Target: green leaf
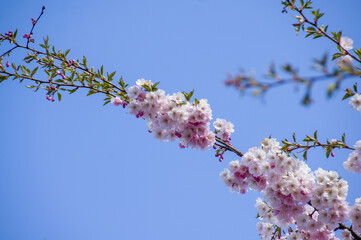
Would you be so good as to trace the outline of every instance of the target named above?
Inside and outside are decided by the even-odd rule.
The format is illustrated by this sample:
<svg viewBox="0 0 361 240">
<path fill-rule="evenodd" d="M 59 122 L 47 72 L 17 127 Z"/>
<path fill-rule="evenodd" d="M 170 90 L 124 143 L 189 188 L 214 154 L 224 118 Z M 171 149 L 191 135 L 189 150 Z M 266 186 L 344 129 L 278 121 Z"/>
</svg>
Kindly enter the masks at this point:
<svg viewBox="0 0 361 240">
<path fill-rule="evenodd" d="M 343 133 L 342 138 L 342 142 L 345 143 L 345 133 Z"/>
<path fill-rule="evenodd" d="M 72 94 L 78 90 L 78 88 L 76 88 L 68 90 L 70 95 L 71 94 Z"/>
<path fill-rule="evenodd" d="M 115 71 L 109 75 L 108 80 L 112 80 L 112 79 L 116 73 L 116 71 Z"/>
<path fill-rule="evenodd" d="M 293 136 L 293 141 L 296 142 L 298 142 L 296 140 L 295 133 L 293 133 L 292 138 Z"/>
<path fill-rule="evenodd" d="M 358 92 L 357 89 L 357 84 L 356 82 L 353 86 L 354 92 L 357 93 Z"/>
<path fill-rule="evenodd" d="M 317 141 L 317 129 L 314 133 L 314 137 Z"/>
<path fill-rule="evenodd" d="M 194 88 L 189 94 L 188 97 L 189 95 L 189 102 L 192 97 L 194 92 Z"/>
<path fill-rule="evenodd" d="M 307 160 L 307 151 L 304 151 L 303 156 L 304 160 Z"/>
<path fill-rule="evenodd" d="M 25 86 L 30 89 L 37 87 L 33 85 L 31 86 Z"/>
<path fill-rule="evenodd" d="M 119 81 L 120 86 L 124 88 L 125 83 L 124 82 L 122 75 Z"/>
<path fill-rule="evenodd" d="M 37 72 L 38 68 L 37 66 L 35 69 L 34 68 L 30 75 L 32 78 L 36 72 Z"/>
<path fill-rule="evenodd" d="M 326 152 L 326 158 L 329 158 L 330 153 L 331 155 L 332 150 L 330 149 L 329 148 Z"/>
<path fill-rule="evenodd" d="M 342 99 L 343 100 L 344 100 L 354 95 L 355 94 L 350 94 L 346 93 Z"/>
<path fill-rule="evenodd" d="M 69 49 L 65 52 L 65 56 L 67 56 L 70 51 L 70 49 Z"/>
<path fill-rule="evenodd" d="M 336 54 L 333 54 L 332 60 L 334 60 L 340 57 L 341 56 L 343 55 L 339 53 L 334 53 Z"/>
<path fill-rule="evenodd" d="M 348 98 L 354 95 L 355 93 L 349 88 L 348 87 L 345 91 L 346 93 L 342 99 L 343 100 Z"/>
<path fill-rule="evenodd" d="M 87 66 L 87 60 L 85 56 L 83 56 L 83 62 L 84 66 Z"/>
<path fill-rule="evenodd" d="M 62 95 L 58 92 L 57 94 L 59 102 L 61 101 L 62 97 Z"/>
<path fill-rule="evenodd" d="M 98 92 L 91 90 L 90 90 L 87 95 L 88 96 L 92 95 Z"/>
<path fill-rule="evenodd" d="M 14 40 L 15 39 L 17 35 L 18 31 L 18 29 L 16 29 L 13 35 Z"/>
</svg>

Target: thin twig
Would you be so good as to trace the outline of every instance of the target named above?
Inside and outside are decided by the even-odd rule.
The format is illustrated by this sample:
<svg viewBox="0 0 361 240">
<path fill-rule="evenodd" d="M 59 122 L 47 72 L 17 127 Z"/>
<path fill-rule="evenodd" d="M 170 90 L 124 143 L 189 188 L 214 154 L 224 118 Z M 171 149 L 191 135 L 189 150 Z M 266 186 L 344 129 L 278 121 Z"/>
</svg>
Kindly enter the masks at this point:
<svg viewBox="0 0 361 240">
<path fill-rule="evenodd" d="M 43 5 L 42 10 L 40 14 L 34 23 L 32 23 L 32 27 L 30 32 L 29 35 L 32 36 L 33 32 L 34 29 L 37 23 L 43 14 L 45 9 L 45 5 L 44 7 Z M 28 47 L 30 42 L 31 37 L 29 37 L 27 41 L 26 47 Z"/>
<path fill-rule="evenodd" d="M 223 145 L 216 144 L 218 145 L 216 146 L 219 146 L 233 152 L 238 155 L 238 156 L 243 157 L 244 154 L 243 153 L 232 146 L 227 142 L 223 140 L 216 136 L 216 142 L 223 144 Z"/>
<path fill-rule="evenodd" d="M 72 83 L 68 83 L 64 84 L 50 81 L 46 81 L 38 79 L 25 75 L 20 75 L 4 71 L 0 71 L 0 72 L 8 75 L 9 76 L 21 78 L 30 80 L 36 82 L 36 83 L 49 84 L 61 87 L 81 88 L 89 89 L 94 91 L 109 95 L 113 97 L 115 97 L 117 96 L 113 94 L 107 91 L 106 91 L 99 89 L 93 88 L 92 86 L 80 85 L 76 85 Z"/>
</svg>

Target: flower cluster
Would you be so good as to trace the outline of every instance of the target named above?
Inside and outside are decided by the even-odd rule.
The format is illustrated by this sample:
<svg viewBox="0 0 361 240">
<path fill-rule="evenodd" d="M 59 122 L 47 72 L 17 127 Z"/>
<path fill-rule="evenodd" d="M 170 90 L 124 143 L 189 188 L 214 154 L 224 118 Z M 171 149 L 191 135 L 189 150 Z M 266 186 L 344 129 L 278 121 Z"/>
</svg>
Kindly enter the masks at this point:
<svg viewBox="0 0 361 240">
<path fill-rule="evenodd" d="M 352 67 L 352 62 L 353 60 L 351 56 L 349 55 L 345 55 L 343 56 L 342 56 L 338 59 L 337 64 L 340 69 L 347 69 Z M 341 37 L 340 40 L 340 45 L 343 49 L 348 50 L 354 49 L 353 48 L 353 41 L 351 38 L 347 37 Z"/>
<path fill-rule="evenodd" d="M 348 204 L 345 200 L 347 196 L 348 188 L 348 183 L 344 180 L 340 178 L 336 171 L 326 171 L 319 168 L 319 169 L 315 171 L 317 182 L 315 186 L 314 193 L 311 200 L 311 204 L 314 208 L 318 210 L 318 216 L 315 220 L 318 227 L 317 231 L 320 231 L 320 229 L 333 229 L 341 222 L 348 220 L 349 209 Z"/>
<path fill-rule="evenodd" d="M 360 234 L 361 234 L 361 198 L 359 198 L 355 200 L 355 204 L 351 207 L 350 213 L 350 217 L 352 225 L 354 230 Z"/>
<path fill-rule="evenodd" d="M 217 137 L 228 142 L 229 142 L 231 133 L 235 132 L 234 131 L 234 125 L 230 122 L 226 121 L 225 119 L 221 119 L 217 118 L 213 125 L 216 130 Z"/>
<path fill-rule="evenodd" d="M 150 80 L 138 79 L 135 86 L 128 87 L 129 104 L 127 104 L 119 98 L 114 98 L 110 101 L 115 105 L 120 105 L 127 106 L 130 114 L 134 115 L 138 118 L 142 118 L 148 121 L 147 124 L 149 132 L 153 133 L 155 138 L 162 141 L 170 141 L 179 140 L 179 144 L 181 148 L 188 147 L 205 150 L 215 144 L 215 133 L 210 130 L 210 121 L 212 118 L 212 111 L 206 99 L 197 100 L 193 103 L 187 101 L 184 93 L 179 92 L 172 95 L 166 95 L 164 90 L 156 88 L 156 84 L 153 84 Z M 219 137 L 228 141 L 231 133 L 234 132 L 232 124 L 222 119 L 217 119 L 215 124 L 216 128 L 216 133 L 221 136 Z"/>
<path fill-rule="evenodd" d="M 247 187 L 264 193 L 264 197 L 273 211 L 263 211 L 259 212 L 260 216 L 268 222 L 274 224 L 285 226 L 293 223 L 298 215 L 303 212 L 303 207 L 309 200 L 313 191 L 314 181 L 314 177 L 309 167 L 303 162 L 288 156 L 284 153 L 280 151 L 279 143 L 274 139 L 265 139 L 261 142 L 262 147 L 255 147 L 250 149 L 242 158 L 241 162 L 237 161 L 230 162 L 229 169 L 225 169 L 220 175 L 223 182 L 234 191 L 242 193 L 246 193 Z"/>
<path fill-rule="evenodd" d="M 23 38 L 29 39 L 32 38 L 32 35 L 27 33 L 23 35 Z"/>
<path fill-rule="evenodd" d="M 349 154 L 348 160 L 344 162 L 343 165 L 345 169 L 352 173 L 356 173 L 360 174 L 361 172 L 361 140 L 360 140 L 358 141 L 357 141 L 354 147 L 355 147 L 355 151 Z"/>
<path fill-rule="evenodd" d="M 220 173 L 221 180 L 232 190 L 244 194 L 249 188 L 263 193 L 264 200 L 258 198 L 255 206 L 258 212 L 258 216 L 262 221 L 257 224 L 257 231 L 263 239 L 271 239 L 277 231 L 275 231 L 275 226 L 286 228 L 292 224 L 296 228 L 286 233 L 281 239 L 337 239 L 334 235 L 334 229 L 338 223 L 347 221 L 349 217 L 349 208 L 348 204 L 345 200 L 348 192 L 348 183 L 340 178 L 336 172 L 319 169 L 313 173 L 309 167 L 302 161 L 288 156 L 280 150 L 279 143 L 274 139 L 266 139 L 261 143 L 261 147 L 256 147 L 249 149 L 242 158 L 241 163 L 237 160 L 229 163 L 229 168 Z M 348 235 L 345 231 L 344 235 Z"/>
</svg>

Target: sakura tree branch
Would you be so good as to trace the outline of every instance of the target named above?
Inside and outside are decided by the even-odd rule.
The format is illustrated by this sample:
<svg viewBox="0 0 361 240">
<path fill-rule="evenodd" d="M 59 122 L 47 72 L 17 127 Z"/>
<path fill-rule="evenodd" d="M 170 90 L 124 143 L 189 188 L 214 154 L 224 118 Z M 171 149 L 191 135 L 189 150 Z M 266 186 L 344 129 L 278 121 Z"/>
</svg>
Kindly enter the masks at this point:
<svg viewBox="0 0 361 240">
<path fill-rule="evenodd" d="M 339 223 L 339 226 L 333 230 L 336 231 L 340 229 L 343 230 L 347 229 L 346 230 L 350 231 L 353 238 L 357 240 L 361 240 L 361 235 L 356 232 L 351 228 L 353 227 L 349 227 L 347 226 L 343 223 Z"/>
<path fill-rule="evenodd" d="M 341 230 L 345 230 L 345 229 L 351 232 L 352 235 L 355 240 L 361 240 L 361 235 L 356 232 L 351 228 L 353 227 L 349 227 L 343 223 L 337 223 L 340 225 L 334 229 L 334 231 Z M 314 210 L 310 215 L 311 218 L 314 213 L 320 211 L 313 206 L 312 205 L 310 200 L 307 204 L 313 208 L 314 208 Z"/>
<path fill-rule="evenodd" d="M 312 9 L 311 5 L 312 1 L 301 1 L 301 6 L 297 7 L 295 4 L 295 0 L 282 0 L 282 3 L 291 10 L 295 11 L 300 14 L 299 18 L 296 16 L 299 20 L 299 24 L 293 24 L 296 28 L 297 34 L 300 28 L 304 29 L 304 24 L 306 23 L 313 27 L 306 28 L 307 33 L 306 37 L 313 35 L 315 39 L 316 38 L 321 37 L 325 37 L 335 43 L 341 52 L 339 56 L 344 55 L 348 55 L 352 58 L 359 63 L 361 63 L 361 51 L 354 50 L 359 58 L 358 58 L 340 44 L 341 32 L 337 33 L 332 33 L 333 37 L 328 34 L 327 31 L 328 26 L 318 25 L 318 21 L 324 14 L 319 12 L 319 10 L 311 11 L 314 16 L 314 21 L 309 20 L 304 13 L 303 9 Z"/>
<path fill-rule="evenodd" d="M 244 154 L 240 151 L 233 147 L 230 143 L 223 140 L 216 136 L 216 141 L 217 143 L 215 145 L 230 151 L 233 152 L 237 155 L 241 157 L 243 157 Z"/>
<path fill-rule="evenodd" d="M 289 154 L 297 150 L 301 150 L 302 153 L 303 151 L 303 157 L 306 161 L 307 159 L 307 151 L 312 148 L 321 148 L 325 150 L 326 150 L 326 155 L 327 159 L 330 155 L 334 156 L 333 150 L 336 149 L 341 149 L 356 150 L 353 148 L 348 146 L 345 141 L 345 134 L 343 134 L 341 140 L 337 140 L 335 139 L 331 140 L 327 140 L 326 143 L 322 143 L 318 140 L 317 131 L 315 131 L 313 135 L 314 136 L 311 136 L 307 135 L 302 141 L 306 143 L 306 144 L 297 143 L 296 138 L 294 133 L 292 137 L 293 141 L 291 142 L 286 139 L 282 141 L 283 145 L 280 149 L 285 152 Z"/>
<path fill-rule="evenodd" d="M 108 91 L 106 91 L 92 87 L 93 86 L 79 85 L 74 84 L 71 82 L 65 83 L 61 83 L 53 82 L 49 79 L 48 81 L 41 80 L 27 75 L 12 73 L 5 71 L 0 71 L 0 73 L 4 74 L 10 77 L 19 78 L 20 80 L 21 81 L 25 79 L 28 80 L 35 82 L 36 86 L 37 84 L 38 90 L 41 86 L 41 84 L 47 84 L 50 86 L 54 86 L 57 88 L 52 90 L 56 90 L 60 87 L 66 87 L 71 88 L 71 90 L 82 88 L 88 89 L 93 91 L 96 93 L 101 93 L 115 97 L 116 95 L 111 93 Z M 64 90 L 68 90 L 66 89 L 61 89 Z"/>
<path fill-rule="evenodd" d="M 95 77 L 96 74 L 89 69 L 85 63 L 83 68 L 81 65 L 74 63 L 73 62 L 72 66 L 85 72 L 89 74 L 90 76 Z M 106 79 L 104 76 L 100 76 L 99 79 L 103 82 L 108 84 L 119 91 L 125 93 L 127 93 L 125 89 L 117 86 L 110 81 L 106 80 Z M 16 45 L 20 48 L 22 48 L 31 51 L 36 54 L 39 55 L 41 55 L 48 56 L 49 54 L 48 52 L 46 53 L 27 46 L 23 46 L 19 44 Z M 69 63 L 66 57 L 59 56 L 53 53 L 53 54 L 50 53 L 50 56 L 55 59 L 61 61 L 62 64 L 68 65 Z M 98 81 L 94 80 L 96 83 L 100 83 Z"/>
<path fill-rule="evenodd" d="M 32 19 L 32 23 L 33 23 L 31 30 L 29 34 L 29 37 L 27 41 L 26 47 L 28 47 L 30 42 L 32 42 L 31 40 L 32 34 L 33 36 L 33 31 L 37 23 L 43 14 L 44 14 L 45 6 L 44 7 L 43 5 L 42 10 L 40 14 L 36 20 Z"/>
<path fill-rule="evenodd" d="M 255 77 L 243 71 L 234 76 L 229 76 L 229 79 L 225 81 L 226 86 L 231 86 L 243 92 L 244 92 L 250 89 L 255 96 L 266 93 L 270 89 L 293 83 L 297 85 L 299 84 L 305 86 L 305 94 L 302 100 L 302 105 L 308 105 L 312 103 L 311 92 L 313 86 L 318 82 L 334 79 L 336 80 L 328 85 L 327 96 L 331 97 L 336 90 L 340 89 L 340 85 L 344 80 L 358 75 L 357 71 L 353 70 L 347 72 L 336 69 L 330 70 L 327 66 L 327 53 L 320 59 L 314 59 L 314 63 L 313 68 L 321 72 L 323 74 L 307 77 L 300 76 L 297 69 L 290 64 L 286 64 L 281 67 L 290 77 L 282 77 L 277 71 L 273 64 L 270 66 L 266 76 L 272 80 L 268 82 L 264 82 L 260 81 Z"/>
</svg>

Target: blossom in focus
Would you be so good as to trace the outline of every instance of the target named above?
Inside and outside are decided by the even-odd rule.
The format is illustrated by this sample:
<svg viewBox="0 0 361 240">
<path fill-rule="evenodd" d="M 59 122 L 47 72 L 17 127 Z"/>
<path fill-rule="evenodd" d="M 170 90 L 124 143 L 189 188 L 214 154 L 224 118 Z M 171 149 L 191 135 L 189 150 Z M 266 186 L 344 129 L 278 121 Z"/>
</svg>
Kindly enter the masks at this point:
<svg viewBox="0 0 361 240">
<path fill-rule="evenodd" d="M 217 118 L 215 122 L 213 124 L 214 128 L 216 129 L 217 137 L 221 138 L 223 140 L 228 141 L 230 138 L 231 133 L 235 132 L 234 131 L 234 125 L 230 122 L 226 121 L 225 119 L 221 119 Z"/>
<path fill-rule="evenodd" d="M 179 92 L 172 95 L 166 94 L 163 89 L 151 88 L 154 86 L 150 80 L 138 79 L 135 86 L 128 87 L 128 94 L 130 101 L 127 106 L 130 114 L 134 115 L 138 118 L 142 118 L 147 121 L 148 131 L 152 133 L 155 138 L 161 141 L 173 141 L 178 140 L 181 147 L 190 147 L 198 149 L 206 150 L 215 143 L 215 133 L 210 130 L 210 121 L 212 118 L 212 111 L 206 99 L 201 99 L 193 103 L 187 102 L 183 93 Z M 230 134 L 234 132 L 232 123 L 222 120 L 222 128 L 216 128 L 216 133 L 220 134 L 220 138 L 229 141 Z M 219 124 L 214 125 L 218 126 Z"/>
<path fill-rule="evenodd" d="M 349 103 L 353 109 L 361 112 L 361 94 L 357 94 L 357 93 L 351 97 Z"/>
<path fill-rule="evenodd" d="M 346 50 L 351 50 L 353 47 L 353 40 L 351 38 L 347 37 L 341 37 L 340 42 L 341 47 L 342 47 Z"/>
<path fill-rule="evenodd" d="M 262 221 L 257 224 L 257 231 L 260 235 L 262 239 L 271 239 L 273 232 L 277 230 L 274 226 L 278 226 L 284 229 L 293 226 L 293 232 L 286 233 L 278 239 L 337 239 L 333 229 L 337 227 L 338 223 L 347 221 L 350 216 L 350 208 L 346 200 L 348 189 L 348 183 L 344 180 L 340 178 L 337 172 L 319 169 L 314 172 L 304 162 L 289 156 L 281 151 L 279 144 L 276 139 L 269 139 L 262 140 L 261 147 L 254 147 L 248 150 L 243 156 L 241 161 L 233 161 L 229 163 L 229 168 L 220 173 L 220 177 L 223 182 L 230 190 L 244 194 L 250 189 L 263 193 L 264 200 L 258 198 L 255 206 L 258 213 L 258 218 Z M 359 215 L 355 214 L 354 221 L 361 229 L 361 198 L 359 199 L 360 206 L 353 209 L 360 209 Z M 357 145 L 356 149 L 361 151 L 361 141 Z"/>
</svg>

